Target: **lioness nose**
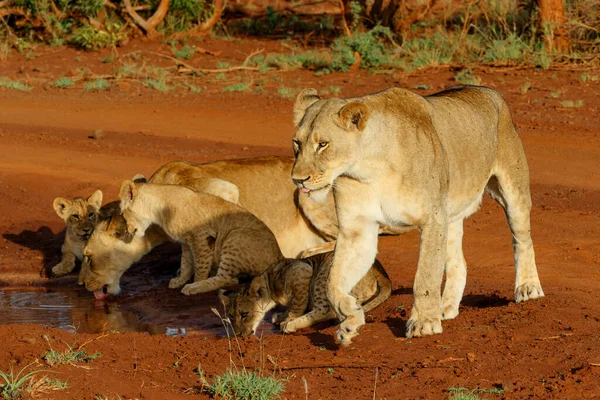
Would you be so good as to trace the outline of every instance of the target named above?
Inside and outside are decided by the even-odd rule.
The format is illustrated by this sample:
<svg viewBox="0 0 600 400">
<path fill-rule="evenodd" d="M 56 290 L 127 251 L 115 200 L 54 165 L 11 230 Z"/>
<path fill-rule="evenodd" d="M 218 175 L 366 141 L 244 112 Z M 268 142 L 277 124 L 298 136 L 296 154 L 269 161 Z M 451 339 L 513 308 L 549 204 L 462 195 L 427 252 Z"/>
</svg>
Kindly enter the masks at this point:
<svg viewBox="0 0 600 400">
<path fill-rule="evenodd" d="M 309 177 L 299 179 L 295 178 L 292 178 L 294 183 L 297 185 L 302 185 L 303 183 L 311 178 L 311 176 L 307 176 Z"/>
</svg>

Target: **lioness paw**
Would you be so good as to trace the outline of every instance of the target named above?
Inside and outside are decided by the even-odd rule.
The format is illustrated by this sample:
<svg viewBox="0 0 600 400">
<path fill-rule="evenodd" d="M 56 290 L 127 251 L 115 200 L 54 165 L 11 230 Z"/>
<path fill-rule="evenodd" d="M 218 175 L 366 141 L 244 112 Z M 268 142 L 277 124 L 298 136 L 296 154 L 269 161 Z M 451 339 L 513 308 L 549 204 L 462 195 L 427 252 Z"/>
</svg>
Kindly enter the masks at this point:
<svg viewBox="0 0 600 400">
<path fill-rule="evenodd" d="M 455 305 L 451 304 L 446 306 L 442 305 L 441 316 L 442 314 L 442 319 L 447 320 L 456 318 L 459 314 L 459 307 Z"/>
<path fill-rule="evenodd" d="M 414 319 L 411 317 L 408 322 L 406 328 L 406 338 L 419 337 L 442 333 L 442 327 L 440 318 L 424 318 Z"/>
<path fill-rule="evenodd" d="M 515 289 L 515 302 L 519 303 L 520 302 L 542 297 L 544 297 L 544 294 L 540 284 L 539 280 L 533 280 L 520 285 Z"/>
</svg>

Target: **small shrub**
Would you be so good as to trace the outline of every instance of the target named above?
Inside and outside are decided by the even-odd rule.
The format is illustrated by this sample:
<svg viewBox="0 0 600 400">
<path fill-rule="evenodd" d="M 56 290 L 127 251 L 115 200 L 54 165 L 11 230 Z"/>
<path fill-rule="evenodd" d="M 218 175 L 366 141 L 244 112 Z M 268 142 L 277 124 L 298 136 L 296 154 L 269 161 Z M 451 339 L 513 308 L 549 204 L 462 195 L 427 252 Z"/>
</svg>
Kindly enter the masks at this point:
<svg viewBox="0 0 600 400">
<path fill-rule="evenodd" d="M 575 102 L 571 100 L 567 100 L 559 102 L 561 105 L 566 108 L 578 108 L 584 105 L 584 101 L 582 100 L 576 100 Z"/>
<path fill-rule="evenodd" d="M 75 363 L 82 362 L 88 363 L 100 357 L 101 357 L 101 353 L 96 353 L 88 355 L 86 349 L 77 350 L 73 350 L 70 346 L 69 349 L 62 353 L 54 350 L 50 350 L 42 354 L 42 358 L 51 366 L 58 365 L 70 365 Z"/>
<path fill-rule="evenodd" d="M 267 377 L 261 376 L 255 373 L 244 370 L 240 372 L 229 370 L 223 375 L 215 376 L 212 383 L 208 382 L 203 372 L 199 369 L 200 378 L 203 384 L 210 394 L 218 398 L 241 400 L 269 400 L 279 398 L 285 387 L 284 382 L 271 376 Z"/>
<path fill-rule="evenodd" d="M 196 51 L 194 47 L 190 47 L 190 46 L 186 44 L 181 49 L 177 49 L 177 48 L 174 44 L 172 47 L 172 51 L 174 55 L 177 59 L 183 59 L 187 60 L 191 59 L 194 55 Z"/>
<path fill-rule="evenodd" d="M 19 81 L 15 81 L 5 77 L 0 77 L 0 87 L 4 88 L 5 89 L 9 89 L 23 91 L 31 91 L 32 87 Z"/>
<path fill-rule="evenodd" d="M 96 80 L 89 82 L 87 82 L 84 86 L 84 90 L 89 91 L 96 91 L 108 89 L 110 86 L 109 82 L 103 79 L 96 79 Z"/>
<path fill-rule="evenodd" d="M 247 91 L 251 88 L 250 87 L 248 83 L 237 83 L 224 87 L 223 90 L 225 92 L 230 92 Z"/>
<path fill-rule="evenodd" d="M 525 94 L 531 88 L 531 84 L 528 82 L 527 82 L 523 84 L 520 89 L 521 93 L 521 94 Z"/>
<path fill-rule="evenodd" d="M 62 88 L 71 87 L 75 85 L 75 82 L 71 79 L 67 77 L 62 77 L 53 82 L 52 85 L 53 86 L 57 88 Z"/>
<path fill-rule="evenodd" d="M 454 76 L 454 80 L 457 82 L 467 85 L 480 85 L 481 83 L 481 78 L 477 76 L 473 75 L 472 71 L 469 67 L 468 69 L 462 71 L 458 73 Z"/>
<path fill-rule="evenodd" d="M 164 78 L 160 78 L 158 79 L 146 79 L 145 84 L 146 86 L 150 88 L 161 92 L 165 92 L 171 89 L 171 87 L 169 86 Z"/>
<path fill-rule="evenodd" d="M 296 95 L 296 91 L 294 88 L 286 87 L 279 87 L 278 90 L 279 95 L 283 98 L 294 98 Z"/>
</svg>

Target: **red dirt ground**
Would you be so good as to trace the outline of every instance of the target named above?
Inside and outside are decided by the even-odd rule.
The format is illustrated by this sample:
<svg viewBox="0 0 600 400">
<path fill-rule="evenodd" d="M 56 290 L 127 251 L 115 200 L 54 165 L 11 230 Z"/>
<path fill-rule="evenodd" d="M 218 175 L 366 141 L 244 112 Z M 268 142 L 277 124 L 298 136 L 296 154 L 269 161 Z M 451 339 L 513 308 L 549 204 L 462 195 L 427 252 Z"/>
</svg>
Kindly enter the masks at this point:
<svg viewBox="0 0 600 400">
<path fill-rule="evenodd" d="M 412 284 L 417 260 L 418 234 L 381 238 L 379 256 L 395 284 L 392 297 L 368 316 L 368 322 L 351 348 L 339 349 L 333 342 L 334 327 L 326 324 L 291 335 L 267 335 L 261 340 L 267 360 L 264 371 L 287 379 L 284 399 L 341 399 L 443 399 L 451 387 L 504 388 L 504 395 L 485 394 L 487 398 L 579 399 L 600 397 L 600 132 L 600 81 L 581 81 L 579 71 L 510 70 L 478 72 L 483 84 L 498 89 L 509 102 L 530 163 L 533 198 L 532 227 L 538 267 L 546 298 L 517 305 L 512 300 L 514 274 L 510 234 L 500 207 L 487 198 L 482 209 L 466 222 L 464 248 L 470 273 L 459 317 L 445 322 L 443 335 L 407 340 L 403 336 L 412 301 Z M 0 257 L 0 286 L 75 285 L 74 276 L 51 282 L 39 272 L 59 261 L 63 226 L 50 205 L 56 196 L 88 195 L 97 187 L 104 191 L 106 200 L 115 198 L 120 181 L 137 173 L 151 174 L 159 165 L 178 159 L 201 162 L 228 158 L 264 155 L 291 155 L 291 100 L 280 97 L 278 87 L 341 87 L 341 96 L 361 95 L 394 85 L 410 88 L 427 83 L 424 95 L 453 85 L 454 72 L 446 69 L 415 73 L 367 74 L 335 74 L 317 78 L 308 71 L 237 76 L 241 79 L 266 79 L 265 92 L 223 93 L 224 83 L 206 78 L 197 80 L 203 90 L 199 95 L 179 89 L 164 94 L 130 83 L 103 93 L 54 89 L 46 83 L 82 65 L 98 73 L 110 73 L 98 53 L 80 53 L 66 49 L 29 60 L 15 54 L 0 65 L 0 75 L 30 80 L 35 88 L 30 94 L 0 89 Z M 210 379 L 231 366 L 227 338 L 210 336 L 170 337 L 140 333 L 78 334 L 32 325 L 0 325 L 0 371 L 17 370 L 37 360 L 42 364 L 31 368 L 51 370 L 51 376 L 69 380 L 68 390 L 39 394 L 38 398 L 64 399 L 123 398 L 153 399 L 205 398 L 195 369 L 200 365 Z M 177 252 L 169 248 L 145 259 L 124 277 L 125 292 L 137 288 L 139 297 L 168 300 L 171 311 L 194 300 L 216 305 L 215 295 L 192 299 L 167 290 L 165 281 L 176 270 Z M 59 351 L 75 343 L 103 356 L 81 368 L 74 366 L 48 367 L 39 357 L 51 346 Z M 238 64 L 253 48 L 276 48 L 276 44 L 251 41 L 236 44 L 209 40 L 201 45 L 209 50 L 221 50 L 223 59 Z M 254 338 L 240 339 L 243 361 L 234 350 L 233 360 L 237 366 L 259 367 L 261 342 Z M 213 67 L 217 59 L 201 54 L 194 65 Z M 582 108 L 565 108 L 559 103 L 564 100 L 584 100 Z M 142 305 L 135 311 L 143 318 L 153 307 Z M 200 321 L 208 316 L 193 314 L 186 317 Z M 96 139 L 89 138 L 99 129 L 105 134 Z M 156 51 L 166 45 L 142 45 Z M 168 263 L 166 273 L 155 265 Z M 521 93 L 525 82 L 532 88 Z"/>
</svg>

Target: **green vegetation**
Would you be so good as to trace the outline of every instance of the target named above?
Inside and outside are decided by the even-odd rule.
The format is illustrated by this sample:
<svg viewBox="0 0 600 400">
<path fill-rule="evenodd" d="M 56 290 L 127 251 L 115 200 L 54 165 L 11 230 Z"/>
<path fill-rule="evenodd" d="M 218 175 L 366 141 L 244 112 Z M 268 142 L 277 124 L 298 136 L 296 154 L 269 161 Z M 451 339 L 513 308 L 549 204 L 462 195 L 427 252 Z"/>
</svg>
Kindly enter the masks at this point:
<svg viewBox="0 0 600 400">
<path fill-rule="evenodd" d="M 290 98 L 295 98 L 297 94 L 297 90 L 293 88 L 287 87 L 279 87 L 278 90 L 279 95 L 283 98 L 292 99 Z"/>
<path fill-rule="evenodd" d="M 583 106 L 584 105 L 584 101 L 582 100 L 578 100 L 574 101 L 570 100 L 566 100 L 560 102 L 561 105 L 566 108 L 578 108 Z"/>
<path fill-rule="evenodd" d="M 41 370 L 32 371 L 25 373 L 26 369 L 32 364 L 29 364 L 21 369 L 16 375 L 11 364 L 10 368 L 10 372 L 8 373 L 0 371 L 0 394 L 3 399 L 10 400 L 22 397 L 25 391 L 32 391 L 34 383 L 32 378 L 37 374 L 45 371 Z"/>
<path fill-rule="evenodd" d="M 71 79 L 67 77 L 62 77 L 53 82 L 52 85 L 53 86 L 57 88 L 64 88 L 71 87 L 75 85 L 75 82 Z"/>
<path fill-rule="evenodd" d="M 236 83 L 231 85 L 225 86 L 223 89 L 224 92 L 234 92 L 243 91 L 247 91 L 251 88 L 250 87 L 248 83 L 239 82 L 241 83 Z"/>
<path fill-rule="evenodd" d="M 208 382 L 202 370 L 198 366 L 198 372 L 201 381 L 205 389 L 213 396 L 224 399 L 247 400 L 268 400 L 280 398 L 280 394 L 284 392 L 284 382 L 271 376 L 265 377 L 250 371 L 245 370 L 239 371 L 228 370 L 223 374 L 214 377 L 212 383 Z"/>
<path fill-rule="evenodd" d="M 483 400 L 478 394 L 502 394 L 505 392 L 504 389 L 498 388 L 487 389 L 479 388 L 471 390 L 463 387 L 453 388 L 448 388 L 448 400 Z"/>
<path fill-rule="evenodd" d="M 69 346 L 68 350 L 62 352 L 62 353 L 52 349 L 42 354 L 42 359 L 44 359 L 48 365 L 52 366 L 57 365 L 71 365 L 75 363 L 82 363 L 80 362 L 88 363 L 100 357 L 101 357 L 101 353 L 96 353 L 89 355 L 85 349 L 75 350 Z"/>
<path fill-rule="evenodd" d="M 103 79 L 96 79 L 96 80 L 89 82 L 87 82 L 84 86 L 84 90 L 89 91 L 94 91 L 105 90 L 109 88 L 111 84 L 107 81 Z"/>
<path fill-rule="evenodd" d="M 481 83 L 481 78 L 477 76 L 473 75 L 472 71 L 469 67 L 468 69 L 462 71 L 458 73 L 454 76 L 454 80 L 462 84 L 469 85 L 480 85 Z"/>
<path fill-rule="evenodd" d="M 177 49 L 177 48 L 174 44 L 172 47 L 172 51 L 174 55 L 177 59 L 183 59 L 187 60 L 191 59 L 194 55 L 196 51 L 194 47 L 190 47 L 190 46 L 186 44 L 181 49 Z"/>
<path fill-rule="evenodd" d="M 50 387 L 54 389 L 52 390 L 64 390 L 68 388 L 69 387 L 68 383 L 68 379 L 67 381 L 61 381 L 60 379 L 56 378 L 52 378 L 46 377 L 44 380 L 45 385 L 49 386 Z"/>
<path fill-rule="evenodd" d="M 0 77 L 0 87 L 7 89 L 23 91 L 31 91 L 32 87 L 19 81 L 12 80 L 6 77 Z"/>
</svg>

